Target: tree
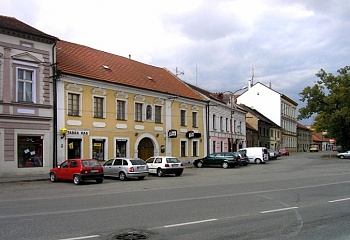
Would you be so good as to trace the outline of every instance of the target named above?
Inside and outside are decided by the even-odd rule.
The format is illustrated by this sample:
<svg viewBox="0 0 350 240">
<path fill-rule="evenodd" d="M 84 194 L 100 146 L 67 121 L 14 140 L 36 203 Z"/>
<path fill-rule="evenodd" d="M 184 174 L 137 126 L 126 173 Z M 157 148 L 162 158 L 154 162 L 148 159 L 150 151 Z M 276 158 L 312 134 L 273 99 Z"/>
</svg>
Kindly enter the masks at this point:
<svg viewBox="0 0 350 240">
<path fill-rule="evenodd" d="M 346 149 L 350 149 L 350 66 L 346 66 L 338 70 L 339 75 L 335 76 L 322 69 L 315 75 L 320 79 L 313 87 L 308 86 L 299 94 L 302 102 L 307 102 L 305 107 L 299 108 L 299 113 L 298 120 L 310 118 L 315 115 L 313 128 L 314 127 L 317 132 L 327 132 L 327 137 L 331 137 L 336 139 L 336 143 Z"/>
</svg>

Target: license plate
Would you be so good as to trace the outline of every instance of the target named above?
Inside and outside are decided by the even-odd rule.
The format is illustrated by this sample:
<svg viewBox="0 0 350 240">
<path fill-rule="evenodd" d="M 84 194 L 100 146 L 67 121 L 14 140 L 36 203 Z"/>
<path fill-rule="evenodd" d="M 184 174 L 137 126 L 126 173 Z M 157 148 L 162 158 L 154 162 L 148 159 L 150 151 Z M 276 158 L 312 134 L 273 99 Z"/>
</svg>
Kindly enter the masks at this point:
<svg viewBox="0 0 350 240">
<path fill-rule="evenodd" d="M 178 167 L 180 165 L 178 164 L 172 164 L 172 167 Z"/>
<path fill-rule="evenodd" d="M 94 173 L 96 173 L 100 171 L 98 170 L 92 170 L 89 172 Z"/>
<path fill-rule="evenodd" d="M 144 166 L 141 166 L 137 167 L 137 169 L 145 169 L 145 167 Z"/>
</svg>

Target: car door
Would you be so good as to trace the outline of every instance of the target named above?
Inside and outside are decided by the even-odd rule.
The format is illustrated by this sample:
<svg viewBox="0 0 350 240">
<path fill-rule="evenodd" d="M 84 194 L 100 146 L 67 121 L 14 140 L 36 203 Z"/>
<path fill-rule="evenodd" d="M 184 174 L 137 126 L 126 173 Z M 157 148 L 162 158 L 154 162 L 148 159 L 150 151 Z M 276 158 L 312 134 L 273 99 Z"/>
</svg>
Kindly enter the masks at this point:
<svg viewBox="0 0 350 240">
<path fill-rule="evenodd" d="M 113 176 L 119 177 L 119 174 L 122 169 L 122 159 L 115 159 L 113 165 L 111 167 L 112 172 Z"/>
<path fill-rule="evenodd" d="M 148 166 L 149 172 L 150 173 L 156 173 L 156 168 L 154 166 L 154 162 L 155 158 L 153 157 L 152 157 L 148 159 L 147 158 L 146 162 Z"/>
<path fill-rule="evenodd" d="M 226 159 L 223 153 L 216 153 L 214 156 L 212 163 L 212 166 L 221 166 L 224 160 Z"/>
<path fill-rule="evenodd" d="M 213 153 L 211 154 L 210 154 L 204 158 L 203 158 L 202 162 L 204 167 L 205 166 L 209 166 L 213 165 L 215 160 L 215 155 L 217 154 Z"/>
<path fill-rule="evenodd" d="M 65 161 L 61 164 L 59 169 L 56 173 L 56 175 L 57 179 L 61 179 L 65 180 L 69 179 L 68 176 L 69 176 L 68 173 L 68 163 L 69 163 L 67 159 L 66 161 Z"/>
<path fill-rule="evenodd" d="M 103 164 L 104 172 L 105 176 L 113 176 L 113 171 L 112 167 L 114 160 L 115 159 L 111 159 L 109 160 Z"/>
</svg>

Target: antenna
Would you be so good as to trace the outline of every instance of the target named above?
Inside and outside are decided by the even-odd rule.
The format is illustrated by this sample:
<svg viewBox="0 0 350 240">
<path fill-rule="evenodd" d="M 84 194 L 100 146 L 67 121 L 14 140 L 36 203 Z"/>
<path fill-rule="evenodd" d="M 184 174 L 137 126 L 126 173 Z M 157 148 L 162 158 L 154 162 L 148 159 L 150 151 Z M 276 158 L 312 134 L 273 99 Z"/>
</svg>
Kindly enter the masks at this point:
<svg viewBox="0 0 350 240">
<path fill-rule="evenodd" d="M 181 72 L 181 70 L 180 72 L 176 66 L 176 74 L 175 74 L 177 78 L 178 76 L 179 75 L 184 75 L 184 71 Z"/>
</svg>

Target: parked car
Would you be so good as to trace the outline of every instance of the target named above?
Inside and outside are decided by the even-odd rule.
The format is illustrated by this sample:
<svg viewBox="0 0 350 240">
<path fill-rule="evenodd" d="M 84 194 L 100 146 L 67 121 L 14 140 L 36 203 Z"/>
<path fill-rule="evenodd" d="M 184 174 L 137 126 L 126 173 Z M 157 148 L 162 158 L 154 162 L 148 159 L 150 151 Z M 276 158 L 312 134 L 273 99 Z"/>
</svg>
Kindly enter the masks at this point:
<svg viewBox="0 0 350 240">
<path fill-rule="evenodd" d="M 337 157 L 342 159 L 346 158 L 350 158 L 350 150 L 345 152 L 339 153 L 336 155 Z"/>
<path fill-rule="evenodd" d="M 199 168 L 204 167 L 222 167 L 226 169 L 226 168 L 240 166 L 241 164 L 241 157 L 238 152 L 221 152 L 217 153 L 213 153 L 203 158 L 199 159 L 197 159 L 193 162 L 194 166 Z"/>
<path fill-rule="evenodd" d="M 59 180 L 68 180 L 73 181 L 76 185 L 80 184 L 83 180 L 96 180 L 97 183 L 102 183 L 104 179 L 104 173 L 103 168 L 97 160 L 93 159 L 68 159 L 58 166 L 50 170 L 50 179 L 52 183 Z"/>
<path fill-rule="evenodd" d="M 141 159 L 119 158 L 112 158 L 114 159 L 110 159 L 103 164 L 103 167 L 105 176 L 114 177 L 120 178 L 118 179 L 122 181 L 123 181 L 129 178 L 137 178 L 141 180 L 145 178 L 149 173 L 148 167 L 145 161 Z"/>
<path fill-rule="evenodd" d="M 165 175 L 168 174 L 175 174 L 176 176 L 180 176 L 183 172 L 183 164 L 178 158 L 169 156 L 154 156 L 147 159 L 146 162 L 148 166 L 150 175 L 151 174 L 156 174 L 160 177 Z"/>
<path fill-rule="evenodd" d="M 249 158 L 248 157 L 244 151 L 238 151 L 238 153 L 240 156 L 241 163 L 239 164 L 242 166 L 247 166 L 250 162 Z"/>
<path fill-rule="evenodd" d="M 279 149 L 279 152 L 281 156 L 289 156 L 289 152 L 288 149 Z"/>
<path fill-rule="evenodd" d="M 317 145 L 311 145 L 309 149 L 310 152 L 319 152 L 319 146 Z"/>
<path fill-rule="evenodd" d="M 254 163 L 258 164 L 267 162 L 269 159 L 269 155 L 266 147 L 247 147 L 245 148 L 239 149 L 239 151 L 244 151 L 248 157 L 250 161 L 250 163 Z"/>
<path fill-rule="evenodd" d="M 272 149 L 267 149 L 268 151 L 270 161 L 271 160 L 276 159 L 280 156 L 279 152 Z"/>
</svg>

